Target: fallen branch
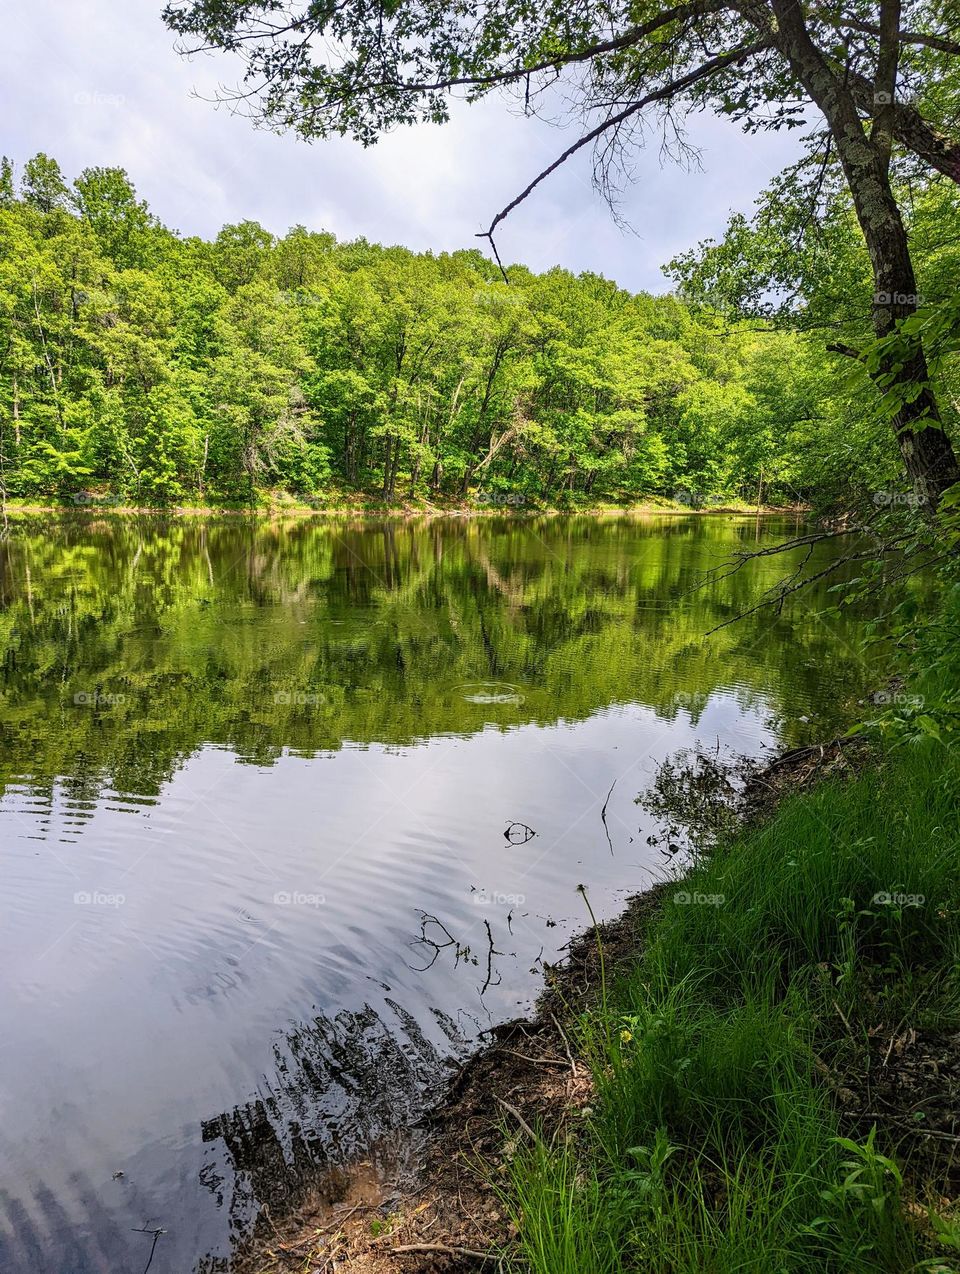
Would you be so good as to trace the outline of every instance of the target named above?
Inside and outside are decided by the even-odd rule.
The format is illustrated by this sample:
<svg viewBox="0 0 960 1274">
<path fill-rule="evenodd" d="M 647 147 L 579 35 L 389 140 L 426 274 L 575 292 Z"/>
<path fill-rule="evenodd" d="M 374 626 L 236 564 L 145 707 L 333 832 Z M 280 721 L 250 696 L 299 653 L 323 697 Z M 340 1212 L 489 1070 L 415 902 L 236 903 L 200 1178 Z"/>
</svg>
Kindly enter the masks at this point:
<svg viewBox="0 0 960 1274">
<path fill-rule="evenodd" d="M 396 1254 L 419 1252 L 435 1252 L 444 1254 L 465 1256 L 484 1261 L 499 1259 L 496 1254 L 460 1247 L 451 1246 L 440 1243 L 431 1244 L 412 1244 L 396 1246 L 390 1250 Z"/>
<path fill-rule="evenodd" d="M 551 1012 L 550 1017 L 557 1030 L 563 1044 L 570 1066 L 573 1076 L 576 1077 L 578 1073 L 577 1064 L 571 1051 L 567 1037 L 555 1015 Z"/>
<path fill-rule="evenodd" d="M 495 1100 L 513 1116 L 528 1135 L 534 1141 L 538 1140 L 537 1135 L 518 1109 L 510 1103 L 496 1095 Z"/>
<path fill-rule="evenodd" d="M 519 1052 L 516 1050 L 504 1047 L 501 1051 L 520 1059 L 533 1064 L 558 1066 L 566 1070 L 568 1063 L 560 1059 L 556 1059 L 548 1057 L 536 1057 Z"/>
</svg>

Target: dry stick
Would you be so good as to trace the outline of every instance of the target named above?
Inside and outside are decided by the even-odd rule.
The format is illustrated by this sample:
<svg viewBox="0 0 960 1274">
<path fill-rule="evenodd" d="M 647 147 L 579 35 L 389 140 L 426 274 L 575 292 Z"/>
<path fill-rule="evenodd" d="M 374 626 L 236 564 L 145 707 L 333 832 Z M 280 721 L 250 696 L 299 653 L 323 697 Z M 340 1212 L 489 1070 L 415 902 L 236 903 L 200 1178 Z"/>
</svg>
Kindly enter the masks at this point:
<svg viewBox="0 0 960 1274">
<path fill-rule="evenodd" d="M 574 1077 L 578 1075 L 577 1065 L 572 1053 L 567 1037 L 555 1015 L 551 1012 L 550 1017 L 560 1036 Z"/>
<path fill-rule="evenodd" d="M 460 1247 L 451 1246 L 439 1243 L 432 1244 L 413 1244 L 396 1246 L 391 1249 L 392 1253 L 436 1252 L 451 1255 L 462 1255 L 485 1261 L 499 1259 L 496 1254 Z"/>
<path fill-rule="evenodd" d="M 529 1124 L 518 1109 L 510 1103 L 496 1095 L 495 1100 L 511 1114 L 513 1115 L 522 1128 L 530 1137 L 534 1142 L 538 1139 L 536 1134 Z"/>
<path fill-rule="evenodd" d="M 895 1115 L 884 1112 L 861 1112 L 860 1118 L 879 1119 L 885 1119 L 904 1129 L 912 1132 L 919 1137 L 929 1137 L 954 1143 L 960 1143 L 960 1134 L 949 1133 L 912 1124 Z"/>
<path fill-rule="evenodd" d="M 597 920 L 588 897 L 586 887 L 580 883 L 576 889 L 582 895 L 593 925 L 594 935 L 598 952 L 601 986 L 601 1001 L 604 1014 L 606 1016 L 607 1002 L 606 973 L 603 945 Z"/>
<path fill-rule="evenodd" d="M 566 1069 L 567 1063 L 560 1059 L 556 1059 L 547 1057 L 536 1057 L 525 1054 L 509 1048 L 504 1047 L 501 1051 L 533 1064 L 549 1065 L 558 1066 Z"/>
<path fill-rule="evenodd" d="M 882 1064 L 881 1069 L 885 1069 L 887 1065 L 895 1043 L 897 1039 L 897 1033 L 895 1030 L 891 1036 Z"/>
<path fill-rule="evenodd" d="M 835 1000 L 831 1000 L 832 1004 L 837 1013 L 840 1017 L 850 1036 L 854 1039 L 854 1034 L 847 1018 L 844 1014 Z"/>
</svg>

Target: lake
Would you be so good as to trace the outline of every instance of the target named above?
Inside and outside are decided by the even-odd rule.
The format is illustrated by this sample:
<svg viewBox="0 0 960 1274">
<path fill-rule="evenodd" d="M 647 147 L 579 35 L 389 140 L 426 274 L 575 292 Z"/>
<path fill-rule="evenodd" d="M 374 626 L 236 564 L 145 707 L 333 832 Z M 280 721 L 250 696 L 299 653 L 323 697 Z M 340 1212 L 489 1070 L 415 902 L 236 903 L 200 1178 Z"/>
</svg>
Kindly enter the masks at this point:
<svg viewBox="0 0 960 1274">
<path fill-rule="evenodd" d="M 762 547 L 797 531 L 794 519 L 612 516 L 389 521 L 71 516 L 12 520 L 0 548 L 0 638 L 3 650 L 0 935 L 0 1267 L 8 1274 L 141 1274 L 160 1226 L 151 1274 L 216 1269 L 263 1202 L 278 1210 L 328 1168 L 390 1138 L 433 1099 L 451 1062 L 467 1055 L 483 1030 L 524 1010 L 541 988 L 542 968 L 587 921 L 579 883 L 601 916 L 671 869 L 651 816 L 635 802 L 665 758 L 699 743 L 751 756 L 834 734 L 847 704 L 879 679 L 860 649 L 862 616 L 829 614 L 826 588 L 704 636 L 751 604 L 789 565 L 761 557 L 727 578 L 703 577 L 739 550 Z M 843 550 L 833 541 L 817 547 L 817 562 Z"/>
</svg>

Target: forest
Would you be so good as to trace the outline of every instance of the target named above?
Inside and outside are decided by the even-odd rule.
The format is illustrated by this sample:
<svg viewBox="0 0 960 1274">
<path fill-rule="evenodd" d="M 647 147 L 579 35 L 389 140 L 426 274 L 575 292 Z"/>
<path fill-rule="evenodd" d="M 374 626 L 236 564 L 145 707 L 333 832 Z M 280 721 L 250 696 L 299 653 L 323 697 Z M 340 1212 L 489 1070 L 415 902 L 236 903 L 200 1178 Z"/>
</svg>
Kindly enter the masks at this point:
<svg viewBox="0 0 960 1274">
<path fill-rule="evenodd" d="M 960 0 L 389 0 L 163 0 L 135 5 L 38 1 L 12 21 L 10 95 L 20 111 L 0 175 L 0 1006 L 9 1022 L 0 1069 L 0 1268 L 13 1274 L 455 1274 L 960 1274 Z M 585 214 L 581 179 L 623 232 L 620 251 Z M 367 148 L 406 127 L 410 148 L 368 163 Z M 651 189 L 665 164 L 714 171 Z"/>
<path fill-rule="evenodd" d="M 589 507 L 665 498 L 693 508 L 728 502 L 850 506 L 899 497 L 899 466 L 867 372 L 835 350 L 868 334 L 873 283 L 849 197 L 834 191 L 812 236 L 799 233 L 803 197 L 780 182 L 761 199 L 755 218 L 733 217 L 723 242 L 706 244 L 667 266 L 675 290 L 662 296 L 632 294 L 600 276 L 556 268 L 538 275 L 517 264 L 502 270 L 478 249 L 436 254 L 352 241 L 298 225 L 279 238 L 254 221 L 225 225 L 213 241 L 179 235 L 158 221 L 120 168 L 87 168 L 70 183 L 54 158 L 38 153 L 18 167 L 5 158 L 0 176 L 0 480 L 4 502 L 151 507 L 174 505 L 247 506 L 279 501 L 329 507 L 351 500 L 457 502 L 483 507 Z M 908 228 L 924 300 L 933 311 L 951 296 L 960 265 L 956 185 L 935 174 L 905 190 Z M 957 376 L 947 359 L 942 411 L 957 417 Z"/>
</svg>

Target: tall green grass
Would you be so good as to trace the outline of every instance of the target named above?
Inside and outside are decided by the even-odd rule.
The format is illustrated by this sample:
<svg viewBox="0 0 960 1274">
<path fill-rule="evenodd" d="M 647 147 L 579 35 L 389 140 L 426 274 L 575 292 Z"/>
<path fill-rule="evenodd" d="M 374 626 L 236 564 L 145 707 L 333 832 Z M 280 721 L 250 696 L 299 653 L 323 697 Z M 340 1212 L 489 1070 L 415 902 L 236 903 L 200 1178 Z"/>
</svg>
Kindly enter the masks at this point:
<svg viewBox="0 0 960 1274">
<path fill-rule="evenodd" d="M 829 782 L 784 802 L 769 821 L 724 843 L 685 878 L 650 929 L 636 967 L 579 1020 L 580 1043 L 594 1070 L 595 1101 L 578 1134 L 556 1145 L 532 1144 L 513 1157 L 503 1195 L 520 1231 L 517 1267 L 543 1274 L 687 1274 L 904 1271 L 960 1269 L 936 1242 L 918 1207 L 904 1208 L 910 1191 L 882 1135 L 860 1122 L 857 1137 L 845 1137 L 829 1075 L 862 1062 L 868 1031 L 904 1026 L 956 1029 L 960 1014 L 960 758 L 932 738 L 890 750 L 856 778 Z"/>
</svg>

